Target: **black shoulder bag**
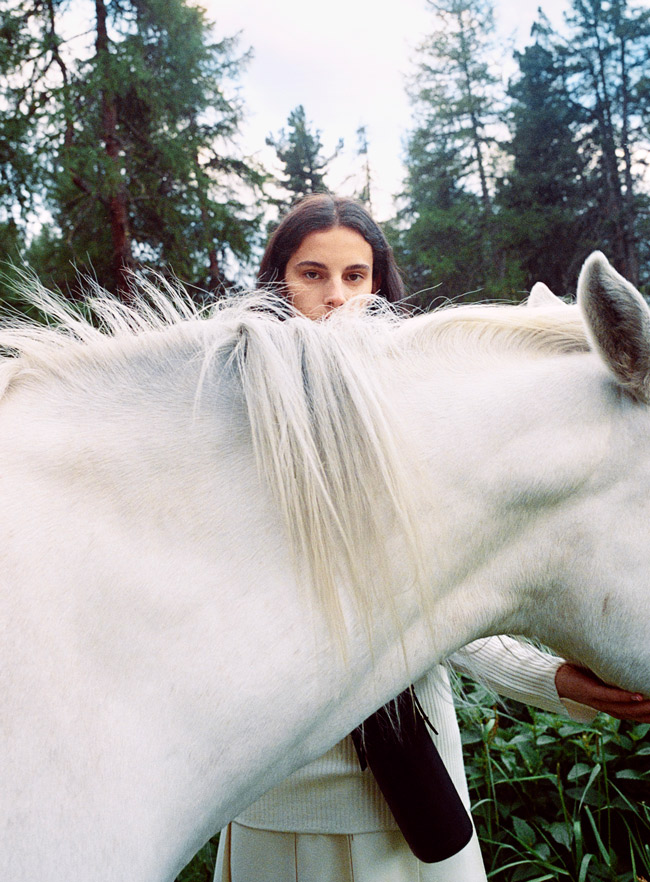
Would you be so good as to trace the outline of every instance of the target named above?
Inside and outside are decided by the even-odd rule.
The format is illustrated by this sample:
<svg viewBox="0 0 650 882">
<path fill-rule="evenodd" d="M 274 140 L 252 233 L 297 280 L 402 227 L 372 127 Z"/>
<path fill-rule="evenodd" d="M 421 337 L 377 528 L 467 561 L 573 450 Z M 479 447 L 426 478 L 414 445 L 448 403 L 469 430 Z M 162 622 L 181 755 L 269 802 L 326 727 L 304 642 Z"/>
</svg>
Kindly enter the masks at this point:
<svg viewBox="0 0 650 882">
<path fill-rule="evenodd" d="M 456 790 L 427 728 L 430 724 L 413 690 L 410 686 L 394 700 L 373 714 L 351 733 L 362 770 L 369 767 L 409 847 L 419 860 L 429 863 L 445 860 L 460 851 L 470 840 L 473 830 L 472 821 Z"/>
</svg>

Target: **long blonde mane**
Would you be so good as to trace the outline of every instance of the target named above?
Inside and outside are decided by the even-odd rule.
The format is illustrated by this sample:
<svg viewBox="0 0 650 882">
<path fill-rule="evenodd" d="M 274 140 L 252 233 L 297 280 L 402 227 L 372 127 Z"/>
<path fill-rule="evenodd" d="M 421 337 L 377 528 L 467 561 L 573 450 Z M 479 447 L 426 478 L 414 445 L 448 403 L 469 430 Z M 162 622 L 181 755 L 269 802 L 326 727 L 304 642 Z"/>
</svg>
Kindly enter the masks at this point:
<svg viewBox="0 0 650 882">
<path fill-rule="evenodd" d="M 342 624 L 340 585 L 347 582 L 364 617 L 379 602 L 396 615 L 388 574 L 392 568 L 383 538 L 388 532 L 398 537 L 411 562 L 411 583 L 421 590 L 424 610 L 428 603 L 423 584 L 424 556 L 418 537 L 416 474 L 404 462 L 402 434 L 392 414 L 385 380 L 398 362 L 398 355 L 432 348 L 454 360 L 507 350 L 546 354 L 587 349 L 586 336 L 577 312 L 562 306 L 532 310 L 509 306 L 458 307 L 411 319 L 383 310 L 376 314 L 339 314 L 327 322 L 315 323 L 301 317 L 280 321 L 278 303 L 262 295 L 225 299 L 210 309 L 199 310 L 179 287 L 139 280 L 129 307 L 95 287 L 82 307 L 92 322 L 60 297 L 50 294 L 31 279 L 28 294 L 31 302 L 48 317 L 49 327 L 12 319 L 0 331 L 0 347 L 9 354 L 0 361 L 0 391 L 19 386 L 22 378 L 47 375 L 64 376 L 129 358 L 138 340 L 137 352 L 169 359 L 169 351 L 180 339 L 200 356 L 196 395 L 211 372 L 223 367 L 240 383 L 259 472 L 271 489 L 281 513 L 300 575 L 314 585 L 331 623 Z"/>
</svg>

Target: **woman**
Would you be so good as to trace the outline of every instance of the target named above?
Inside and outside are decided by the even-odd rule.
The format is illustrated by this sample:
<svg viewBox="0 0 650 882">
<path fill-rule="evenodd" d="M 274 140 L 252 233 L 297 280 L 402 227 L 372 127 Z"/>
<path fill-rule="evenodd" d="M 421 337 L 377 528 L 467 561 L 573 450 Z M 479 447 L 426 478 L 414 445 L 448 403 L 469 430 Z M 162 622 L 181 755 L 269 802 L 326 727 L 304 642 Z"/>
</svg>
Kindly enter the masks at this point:
<svg viewBox="0 0 650 882">
<path fill-rule="evenodd" d="M 450 859 L 434 864 L 421 864 L 409 850 L 370 772 L 362 771 L 350 736 L 318 760 L 295 773 L 248 809 L 222 833 L 214 882 L 347 882 L 460 882 L 483 882 L 486 878 L 475 832 L 467 847 Z M 261 286 L 278 286 L 297 311 L 312 320 L 321 320 L 354 298 L 361 304 L 368 295 L 378 295 L 395 304 L 402 299 L 405 290 L 390 248 L 380 228 L 361 205 L 351 200 L 316 194 L 303 200 L 284 218 L 268 242 L 257 279 Z M 584 721 L 590 721 L 598 710 L 639 721 L 650 720 L 650 700 L 604 685 L 589 672 L 510 638 L 489 638 L 473 643 L 449 659 L 455 669 L 480 675 L 481 680 L 501 694 Z M 414 686 L 417 697 L 438 732 L 434 740 L 464 804 L 470 806 L 463 766 L 461 742 L 446 669 L 439 665 Z"/>
</svg>

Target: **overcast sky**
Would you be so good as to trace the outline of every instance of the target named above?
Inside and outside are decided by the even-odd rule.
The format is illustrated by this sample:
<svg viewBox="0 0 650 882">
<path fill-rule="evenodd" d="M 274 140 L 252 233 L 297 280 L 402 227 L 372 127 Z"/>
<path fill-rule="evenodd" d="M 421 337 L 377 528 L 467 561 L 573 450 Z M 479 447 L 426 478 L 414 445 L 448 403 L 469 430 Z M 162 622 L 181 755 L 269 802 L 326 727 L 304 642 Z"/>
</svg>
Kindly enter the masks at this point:
<svg viewBox="0 0 650 882">
<path fill-rule="evenodd" d="M 436 24 L 424 0 L 321 0 L 315 3 L 305 0 L 199 0 L 215 24 L 217 38 L 241 33 L 240 48 L 253 50 L 253 59 L 241 77 L 241 93 L 248 113 L 242 132 L 241 146 L 248 155 L 255 155 L 269 166 L 275 154 L 263 145 L 267 135 L 283 127 L 291 110 L 301 103 L 314 127 L 321 131 L 326 155 L 332 153 L 339 137 L 345 140 L 345 150 L 332 169 L 331 185 L 342 194 L 352 193 L 359 182 L 360 161 L 355 155 L 358 127 L 365 124 L 369 140 L 369 156 L 373 180 L 373 208 L 379 221 L 392 216 L 392 197 L 399 191 L 403 175 L 403 140 L 412 119 L 405 91 L 405 77 L 412 71 L 418 43 Z M 504 79 L 511 70 L 506 66 L 512 54 L 508 42 L 512 37 L 520 48 L 526 44 L 540 4 L 554 26 L 560 27 L 569 0 L 496 0 L 497 22 L 504 48 Z"/>
</svg>

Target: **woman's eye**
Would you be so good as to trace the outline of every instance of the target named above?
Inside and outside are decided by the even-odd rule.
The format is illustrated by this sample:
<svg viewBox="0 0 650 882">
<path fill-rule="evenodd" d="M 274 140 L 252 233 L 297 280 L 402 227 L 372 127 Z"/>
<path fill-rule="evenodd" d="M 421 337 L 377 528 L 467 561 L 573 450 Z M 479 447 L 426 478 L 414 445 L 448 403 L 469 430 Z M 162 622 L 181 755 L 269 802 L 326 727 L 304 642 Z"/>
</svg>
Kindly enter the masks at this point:
<svg viewBox="0 0 650 882">
<path fill-rule="evenodd" d="M 305 271 L 304 276 L 305 278 L 310 279 L 316 279 L 320 278 L 320 274 L 316 271 Z"/>
</svg>

